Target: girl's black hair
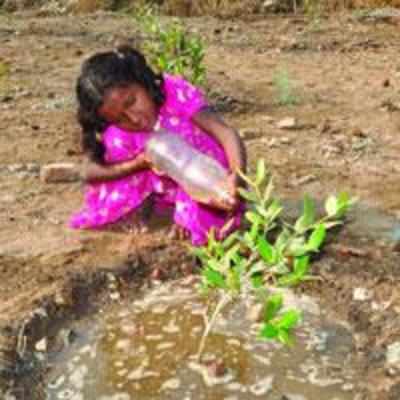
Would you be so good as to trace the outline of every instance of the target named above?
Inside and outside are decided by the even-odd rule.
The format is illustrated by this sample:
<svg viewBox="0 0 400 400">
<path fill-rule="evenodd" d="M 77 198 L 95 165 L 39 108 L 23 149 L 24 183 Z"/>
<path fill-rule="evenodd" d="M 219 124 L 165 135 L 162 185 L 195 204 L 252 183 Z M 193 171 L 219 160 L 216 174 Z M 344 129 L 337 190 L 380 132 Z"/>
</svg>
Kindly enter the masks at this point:
<svg viewBox="0 0 400 400">
<path fill-rule="evenodd" d="M 108 123 L 98 115 L 98 109 L 103 103 L 104 98 L 108 90 L 117 87 L 122 87 L 134 83 L 140 84 L 147 90 L 154 101 L 159 107 L 165 102 L 165 96 L 162 90 L 163 79 L 162 75 L 158 75 L 148 66 L 144 57 L 141 53 L 129 46 L 122 46 L 113 51 L 98 53 L 92 56 L 83 63 L 76 87 L 76 93 L 79 106 L 77 115 L 78 121 L 82 129 L 82 148 L 93 160 L 101 163 L 104 162 L 104 156 L 105 150 L 103 145 L 98 138 L 98 134 L 102 134 Z"/>
</svg>

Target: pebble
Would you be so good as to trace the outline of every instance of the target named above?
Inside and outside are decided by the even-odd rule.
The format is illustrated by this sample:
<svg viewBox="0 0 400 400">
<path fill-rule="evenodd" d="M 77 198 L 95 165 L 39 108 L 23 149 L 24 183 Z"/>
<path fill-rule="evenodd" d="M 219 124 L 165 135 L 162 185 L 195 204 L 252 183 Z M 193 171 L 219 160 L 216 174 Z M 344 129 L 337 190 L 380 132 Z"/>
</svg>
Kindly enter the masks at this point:
<svg viewBox="0 0 400 400">
<path fill-rule="evenodd" d="M 42 167 L 40 171 L 40 178 L 42 182 L 47 183 L 61 183 L 78 181 L 80 178 L 80 174 L 77 167 L 75 163 L 52 163 L 54 164 L 49 164 Z"/>
<path fill-rule="evenodd" d="M 267 377 L 250 386 L 250 392 L 255 395 L 258 396 L 262 396 L 266 394 L 272 390 L 272 386 L 274 378 L 273 376 L 267 376 Z"/>
<path fill-rule="evenodd" d="M 371 299 L 373 295 L 372 291 L 371 291 L 366 288 L 358 287 L 353 289 L 353 300 L 358 301 L 365 301 Z"/>
<path fill-rule="evenodd" d="M 310 183 L 316 180 L 317 179 L 315 175 L 309 174 L 311 175 L 306 175 L 293 180 L 292 183 L 293 186 L 300 186 L 305 184 Z"/>
<path fill-rule="evenodd" d="M 45 352 L 46 352 L 47 348 L 47 338 L 43 338 L 35 344 L 35 347 L 36 351 Z"/>
<path fill-rule="evenodd" d="M 239 131 L 239 135 L 242 139 L 247 140 L 253 140 L 258 138 L 262 136 L 263 134 L 263 133 L 260 129 L 254 128 L 244 128 Z"/>
<path fill-rule="evenodd" d="M 294 129 L 297 127 L 297 123 L 295 118 L 293 117 L 288 117 L 278 121 L 277 126 L 280 129 Z"/>
<path fill-rule="evenodd" d="M 386 359 L 388 364 L 391 365 L 396 365 L 400 367 L 400 342 L 398 341 L 387 346 Z"/>
<path fill-rule="evenodd" d="M 282 398 L 282 400 L 307 400 L 306 397 L 300 394 L 285 394 Z"/>
<path fill-rule="evenodd" d="M 163 383 L 160 389 L 161 391 L 168 390 L 176 390 L 180 387 L 181 383 L 180 379 L 176 378 L 173 378 L 168 380 Z"/>
<path fill-rule="evenodd" d="M 83 389 L 85 382 L 86 375 L 88 374 L 88 367 L 85 365 L 81 365 L 71 374 L 69 380 L 72 385 L 77 389 L 79 390 Z"/>
</svg>

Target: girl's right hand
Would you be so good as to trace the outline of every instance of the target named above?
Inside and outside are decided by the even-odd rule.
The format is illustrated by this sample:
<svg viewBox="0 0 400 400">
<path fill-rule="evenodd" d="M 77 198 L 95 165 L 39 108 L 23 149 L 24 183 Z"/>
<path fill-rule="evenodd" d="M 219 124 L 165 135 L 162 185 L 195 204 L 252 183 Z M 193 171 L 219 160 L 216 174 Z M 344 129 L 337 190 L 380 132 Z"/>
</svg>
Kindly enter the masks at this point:
<svg viewBox="0 0 400 400">
<path fill-rule="evenodd" d="M 139 153 L 136 157 L 131 160 L 127 161 L 128 165 L 132 166 L 132 170 L 137 170 L 138 168 L 143 169 L 152 169 L 152 164 L 150 160 L 147 156 L 145 152 L 141 152 L 143 153 Z"/>
</svg>

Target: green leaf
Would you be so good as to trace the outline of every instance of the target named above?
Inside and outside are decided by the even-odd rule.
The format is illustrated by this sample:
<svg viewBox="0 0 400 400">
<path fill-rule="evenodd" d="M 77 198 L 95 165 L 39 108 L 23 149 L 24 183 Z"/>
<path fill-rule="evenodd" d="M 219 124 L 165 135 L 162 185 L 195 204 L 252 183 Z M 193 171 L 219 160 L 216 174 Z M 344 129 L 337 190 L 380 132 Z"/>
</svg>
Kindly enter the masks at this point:
<svg viewBox="0 0 400 400">
<path fill-rule="evenodd" d="M 277 328 L 273 325 L 269 323 L 264 323 L 261 328 L 260 333 L 259 331 L 259 336 L 264 339 L 272 339 L 278 337 L 279 332 Z"/>
<path fill-rule="evenodd" d="M 297 326 L 301 319 L 301 313 L 295 310 L 288 310 L 282 315 L 276 323 L 277 328 L 280 330 L 282 329 L 287 331 Z"/>
<path fill-rule="evenodd" d="M 223 248 L 226 249 L 230 248 L 239 238 L 239 234 L 237 231 L 230 234 L 230 235 L 226 237 L 222 243 Z"/>
<path fill-rule="evenodd" d="M 272 265 L 276 262 L 276 251 L 273 246 L 269 243 L 265 237 L 261 236 L 258 239 L 257 244 L 257 248 L 259 253 L 263 259 L 267 264 Z"/>
<path fill-rule="evenodd" d="M 253 181 L 245 174 L 239 169 L 236 171 L 238 174 L 249 186 L 254 187 L 255 185 Z"/>
<path fill-rule="evenodd" d="M 226 280 L 228 289 L 232 291 L 233 292 L 240 292 L 241 283 L 240 282 L 240 274 L 237 268 L 231 268 L 228 272 Z"/>
<path fill-rule="evenodd" d="M 302 279 L 295 273 L 290 273 L 288 274 L 283 276 L 278 279 L 278 285 L 280 286 L 287 287 L 294 286 L 301 282 Z"/>
<path fill-rule="evenodd" d="M 341 192 L 338 196 L 337 201 L 338 205 L 338 209 L 336 215 L 337 218 L 341 218 L 355 202 L 357 200 L 353 199 L 350 199 L 350 196 L 345 192 Z"/>
<path fill-rule="evenodd" d="M 294 228 L 296 232 L 302 233 L 304 232 L 311 227 L 315 220 L 315 205 L 311 198 L 307 195 L 304 197 L 303 206 L 303 213 L 301 217 L 296 221 Z"/>
<path fill-rule="evenodd" d="M 253 288 L 258 289 L 263 286 L 264 282 L 263 281 L 263 275 L 260 273 L 256 273 L 251 275 L 250 280 L 253 287 Z"/>
<path fill-rule="evenodd" d="M 284 344 L 287 345 L 291 345 L 293 342 L 293 340 L 289 332 L 285 330 L 278 330 L 278 340 Z"/>
<path fill-rule="evenodd" d="M 256 185 L 260 185 L 264 182 L 266 175 L 266 170 L 265 161 L 262 159 L 260 159 L 257 164 L 256 175 Z"/>
<path fill-rule="evenodd" d="M 338 210 L 338 202 L 336 197 L 332 195 L 328 197 L 325 202 L 325 210 L 328 216 L 330 217 L 334 217 L 336 214 Z"/>
<path fill-rule="evenodd" d="M 282 231 L 278 236 L 275 243 L 275 247 L 278 252 L 282 254 L 286 248 L 289 243 L 291 236 L 290 232 L 289 231 L 285 226 Z"/>
<path fill-rule="evenodd" d="M 294 272 L 301 277 L 307 274 L 309 269 L 309 260 L 310 260 L 309 256 L 305 255 L 306 256 L 303 256 L 295 258 L 294 263 Z"/>
<path fill-rule="evenodd" d="M 265 205 L 268 201 L 269 201 L 274 187 L 273 180 L 271 177 L 264 191 L 263 197 L 263 201 Z"/>
<path fill-rule="evenodd" d="M 264 322 L 268 322 L 272 320 L 277 314 L 282 307 L 283 303 L 283 300 L 282 295 L 278 294 L 274 294 L 269 297 L 266 302 L 264 312 Z"/>
<path fill-rule="evenodd" d="M 253 202 L 257 202 L 257 196 L 254 192 L 245 190 L 246 189 L 240 188 L 239 187 L 238 191 L 241 197 L 248 201 Z"/>
<path fill-rule="evenodd" d="M 245 218 L 250 222 L 254 224 L 262 224 L 263 220 L 261 216 L 257 213 L 253 211 L 247 211 L 245 214 Z"/>
<path fill-rule="evenodd" d="M 287 254 L 296 257 L 302 256 L 308 252 L 309 251 L 308 246 L 306 246 L 304 237 L 302 236 L 300 237 L 296 237 L 291 240 L 288 245 L 287 250 Z"/>
<path fill-rule="evenodd" d="M 204 264 L 206 261 L 208 257 L 207 253 L 205 249 L 201 247 L 197 247 L 197 248 L 194 247 L 190 249 L 191 254 L 195 257 L 196 257 Z"/>
<path fill-rule="evenodd" d="M 307 247 L 308 247 L 310 251 L 318 251 L 320 247 L 324 241 L 326 236 L 326 229 L 324 224 L 318 224 L 310 236 L 307 243 Z"/>
<path fill-rule="evenodd" d="M 227 284 L 223 275 L 217 271 L 209 267 L 203 269 L 202 273 L 204 278 L 206 279 L 206 283 L 210 286 L 212 287 L 225 289 L 227 288 Z"/>
</svg>

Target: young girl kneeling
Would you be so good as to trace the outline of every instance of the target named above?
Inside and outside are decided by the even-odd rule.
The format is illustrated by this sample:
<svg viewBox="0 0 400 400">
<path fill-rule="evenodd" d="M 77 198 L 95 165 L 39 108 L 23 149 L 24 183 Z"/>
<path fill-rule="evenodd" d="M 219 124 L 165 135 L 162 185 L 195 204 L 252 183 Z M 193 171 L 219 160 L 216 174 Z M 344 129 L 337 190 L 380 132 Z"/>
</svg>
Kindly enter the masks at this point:
<svg viewBox="0 0 400 400">
<path fill-rule="evenodd" d="M 174 206 L 174 223 L 190 234 L 193 245 L 205 244 L 210 229 L 214 228 L 219 236 L 223 236 L 222 229 L 231 218 L 231 230 L 239 225 L 242 206 L 237 197 L 237 169 L 245 170 L 246 162 L 244 148 L 238 134 L 210 110 L 201 91 L 180 77 L 167 74 L 156 75 L 147 64 L 142 54 L 130 47 L 125 46 L 113 51 L 96 54 L 84 62 L 77 84 L 78 120 L 82 128 L 82 147 L 88 158 L 83 176 L 87 184 L 84 208 L 72 216 L 70 224 L 74 228 L 95 228 L 118 220 L 139 208 L 148 196 L 153 195 L 159 207 Z M 212 157 L 230 172 L 229 178 L 233 203 L 221 204 L 216 201 L 206 205 L 195 201 L 174 181 L 154 170 L 144 151 L 145 145 L 156 125 L 181 137 L 199 151 Z"/>
</svg>

